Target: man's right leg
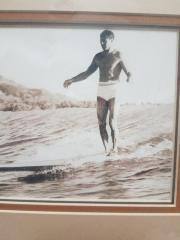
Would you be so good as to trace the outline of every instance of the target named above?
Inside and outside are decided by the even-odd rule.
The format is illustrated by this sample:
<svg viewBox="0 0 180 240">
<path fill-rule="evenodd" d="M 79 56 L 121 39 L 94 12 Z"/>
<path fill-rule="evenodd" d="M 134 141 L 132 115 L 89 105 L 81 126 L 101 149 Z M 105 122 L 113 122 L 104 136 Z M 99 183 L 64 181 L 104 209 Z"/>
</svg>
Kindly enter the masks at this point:
<svg viewBox="0 0 180 240">
<path fill-rule="evenodd" d="M 119 103 L 117 99 L 115 98 L 113 98 L 109 100 L 109 125 L 110 125 L 112 141 L 113 145 L 112 152 L 116 153 L 118 149 L 118 144 L 119 132 L 117 124 L 118 118 Z"/>
<path fill-rule="evenodd" d="M 108 102 L 104 99 L 100 97 L 97 97 L 97 114 L 99 126 L 100 133 L 104 147 L 105 147 L 105 151 L 108 152 L 109 148 L 108 150 L 108 134 L 106 128 L 106 121 L 108 110 Z"/>
</svg>

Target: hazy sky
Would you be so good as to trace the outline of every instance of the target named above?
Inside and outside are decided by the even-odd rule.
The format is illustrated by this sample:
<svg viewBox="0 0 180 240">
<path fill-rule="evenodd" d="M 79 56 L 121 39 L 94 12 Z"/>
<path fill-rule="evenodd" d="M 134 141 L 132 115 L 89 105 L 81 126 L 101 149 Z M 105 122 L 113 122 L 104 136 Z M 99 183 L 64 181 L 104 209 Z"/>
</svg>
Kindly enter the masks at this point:
<svg viewBox="0 0 180 240">
<path fill-rule="evenodd" d="M 62 87 L 64 80 L 72 77 L 83 71 L 88 67 L 96 53 L 102 50 L 99 41 L 99 33 L 105 29 L 95 28 L 66 28 L 54 28 L 0 28 L 0 74 L 9 79 L 29 87 L 40 88 L 45 88 L 52 92 L 57 92 L 82 99 L 96 99 L 98 76 L 98 70 L 85 81 L 74 84 L 67 90 Z M 114 48 L 118 49 L 127 68 L 132 73 L 132 82 L 126 83 L 126 78 L 124 74 L 121 75 L 121 102 L 160 102 L 173 102 L 174 100 L 177 65 L 177 33 L 164 31 L 136 29 L 137 30 L 127 29 L 115 29 L 111 28 L 115 34 Z"/>
</svg>

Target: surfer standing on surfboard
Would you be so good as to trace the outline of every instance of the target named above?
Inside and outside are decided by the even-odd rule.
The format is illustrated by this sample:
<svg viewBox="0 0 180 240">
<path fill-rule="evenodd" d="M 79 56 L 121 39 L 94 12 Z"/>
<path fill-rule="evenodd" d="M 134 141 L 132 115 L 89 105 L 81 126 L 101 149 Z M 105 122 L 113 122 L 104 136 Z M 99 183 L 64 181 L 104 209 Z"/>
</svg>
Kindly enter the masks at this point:
<svg viewBox="0 0 180 240">
<path fill-rule="evenodd" d="M 97 114 L 100 133 L 102 140 L 107 156 L 109 156 L 118 151 L 117 147 L 118 133 L 117 121 L 119 105 L 119 87 L 120 89 L 119 83 L 120 83 L 119 79 L 122 69 L 127 76 L 127 83 L 130 77 L 130 72 L 128 72 L 120 56 L 120 52 L 112 48 L 112 44 L 114 39 L 114 33 L 109 30 L 104 30 L 100 35 L 100 43 L 103 51 L 96 54 L 87 70 L 70 79 L 69 79 L 64 82 L 64 87 L 67 88 L 73 83 L 84 80 L 92 74 L 99 68 L 99 80 L 97 96 Z M 112 144 L 112 148 L 109 148 L 108 141 L 109 140 L 108 133 L 106 127 L 106 122 L 108 111 L 109 113 L 109 125 L 111 130 Z"/>
</svg>

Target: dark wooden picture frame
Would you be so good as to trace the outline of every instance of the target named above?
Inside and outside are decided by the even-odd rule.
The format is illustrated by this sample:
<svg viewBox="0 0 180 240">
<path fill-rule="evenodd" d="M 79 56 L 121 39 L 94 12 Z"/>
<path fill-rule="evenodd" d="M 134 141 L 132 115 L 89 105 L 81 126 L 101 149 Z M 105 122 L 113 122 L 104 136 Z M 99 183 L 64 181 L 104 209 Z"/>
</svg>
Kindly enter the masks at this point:
<svg viewBox="0 0 180 240">
<path fill-rule="evenodd" d="M 178 50 L 178 67 L 177 80 L 176 103 L 175 131 L 174 150 L 174 184 L 173 189 L 174 195 L 172 203 L 164 204 L 149 204 L 151 203 L 131 204 L 102 204 L 92 203 L 60 202 L 45 203 L 22 201 L 0 201 L 0 210 L 11 210 L 34 211 L 72 212 L 98 212 L 121 213 L 137 213 L 141 212 L 146 213 L 175 213 L 180 212 L 180 140 L 179 142 L 180 134 L 179 112 L 180 78 L 180 16 L 172 15 L 135 14 L 121 13 L 109 13 L 77 12 L 35 11 L 0 11 L 0 26 L 42 26 L 68 24 L 73 25 L 80 24 L 85 26 L 89 25 L 90 26 L 96 25 L 107 26 L 138 27 L 136 28 L 152 28 L 172 30 L 177 31 L 179 35 Z"/>
</svg>

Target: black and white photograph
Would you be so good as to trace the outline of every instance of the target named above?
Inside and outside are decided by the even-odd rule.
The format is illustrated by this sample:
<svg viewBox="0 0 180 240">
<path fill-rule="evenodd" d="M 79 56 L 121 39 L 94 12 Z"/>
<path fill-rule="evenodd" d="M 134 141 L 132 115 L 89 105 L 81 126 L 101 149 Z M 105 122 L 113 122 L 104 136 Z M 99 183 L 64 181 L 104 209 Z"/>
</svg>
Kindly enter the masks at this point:
<svg viewBox="0 0 180 240">
<path fill-rule="evenodd" d="M 0 200 L 56 201 L 74 202 L 119 203 L 171 203 L 174 195 L 174 168 L 175 164 L 174 153 L 176 102 L 178 62 L 178 32 L 174 30 L 109 26 L 60 26 L 51 27 L 0 27 Z"/>
</svg>

